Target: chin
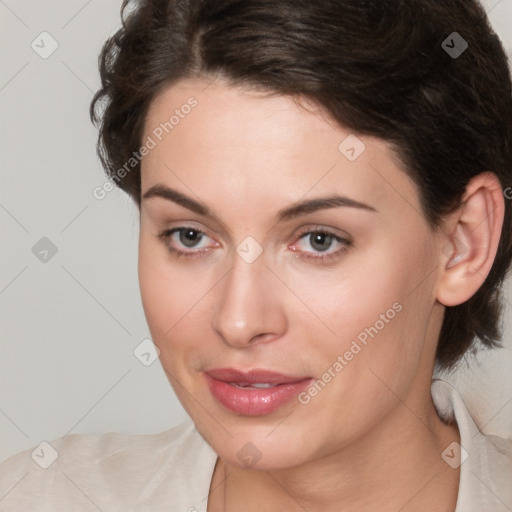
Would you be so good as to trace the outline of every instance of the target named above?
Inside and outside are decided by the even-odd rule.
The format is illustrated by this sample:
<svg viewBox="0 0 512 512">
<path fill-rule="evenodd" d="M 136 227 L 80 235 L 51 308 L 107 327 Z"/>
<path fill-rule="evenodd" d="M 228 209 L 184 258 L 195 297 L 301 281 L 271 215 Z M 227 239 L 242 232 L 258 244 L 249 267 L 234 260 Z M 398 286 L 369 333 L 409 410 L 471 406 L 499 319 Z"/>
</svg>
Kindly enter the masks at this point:
<svg viewBox="0 0 512 512">
<path fill-rule="evenodd" d="M 249 469 L 265 471 L 273 471 L 291 468 L 299 465 L 305 462 L 310 458 L 308 454 L 312 448 L 307 449 L 308 445 L 304 440 L 309 436 L 304 432 L 291 433 L 294 427 L 279 425 L 279 421 L 270 422 L 264 425 L 260 424 L 237 426 L 219 418 L 219 423 L 225 427 L 229 434 L 221 429 L 215 428 L 214 432 L 203 433 L 203 427 L 196 424 L 197 428 L 219 456 L 230 465 L 243 469 Z"/>
</svg>

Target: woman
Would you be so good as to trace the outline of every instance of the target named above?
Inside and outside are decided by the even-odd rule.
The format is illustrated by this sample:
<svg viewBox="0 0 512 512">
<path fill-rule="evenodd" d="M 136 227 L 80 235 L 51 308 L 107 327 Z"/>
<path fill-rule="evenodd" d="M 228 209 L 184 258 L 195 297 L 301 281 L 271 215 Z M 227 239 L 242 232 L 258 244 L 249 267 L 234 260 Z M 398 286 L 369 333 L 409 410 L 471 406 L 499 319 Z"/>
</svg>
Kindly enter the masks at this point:
<svg viewBox="0 0 512 512">
<path fill-rule="evenodd" d="M 512 442 L 480 433 L 455 388 L 433 377 L 434 368 L 453 369 L 471 347 L 498 347 L 502 284 L 511 261 L 511 206 L 505 196 L 512 182 L 512 91 L 506 55 L 477 1 L 407 0 L 352 1 L 256 0 L 148 0 L 134 3 L 118 33 L 106 42 L 100 58 L 102 85 L 91 105 L 92 119 L 100 126 L 99 154 L 109 177 L 132 197 L 140 212 L 139 277 L 144 312 L 165 373 L 192 421 L 158 435 L 128 436 L 117 434 L 66 436 L 42 448 L 59 454 L 45 470 L 34 463 L 37 453 L 23 452 L 2 465 L 0 491 L 6 510 L 45 510 L 302 511 L 511 511 Z"/>
</svg>

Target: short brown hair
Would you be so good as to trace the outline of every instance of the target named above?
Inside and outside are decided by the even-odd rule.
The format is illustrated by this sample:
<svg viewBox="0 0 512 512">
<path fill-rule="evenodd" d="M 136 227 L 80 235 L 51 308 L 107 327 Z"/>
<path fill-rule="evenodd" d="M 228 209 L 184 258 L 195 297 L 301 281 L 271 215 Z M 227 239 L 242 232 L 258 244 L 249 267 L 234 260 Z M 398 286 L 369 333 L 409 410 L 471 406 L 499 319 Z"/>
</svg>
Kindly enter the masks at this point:
<svg viewBox="0 0 512 512">
<path fill-rule="evenodd" d="M 456 210 L 469 179 L 485 170 L 494 172 L 508 191 L 511 185 L 512 141 L 512 89 L 507 57 L 498 36 L 492 31 L 483 7 L 475 0 L 150 0 L 124 1 L 121 10 L 122 28 L 104 43 L 99 60 L 102 85 L 92 101 L 90 111 L 92 122 L 99 126 L 98 153 L 107 175 L 112 178 L 140 146 L 148 107 L 157 93 L 183 78 L 222 76 L 234 85 L 258 87 L 275 93 L 309 98 L 327 110 L 338 123 L 360 134 L 376 136 L 391 143 L 418 189 L 423 212 L 432 228 L 438 227 L 446 215 Z M 478 339 L 486 347 L 497 347 L 501 338 L 502 286 L 511 262 L 511 206 L 508 200 L 498 252 L 488 278 L 472 298 L 460 305 L 446 308 L 436 356 L 439 368 L 452 368 Z M 140 164 L 115 183 L 130 195 L 140 209 L 141 193 Z M 448 51 L 457 44 L 462 52 L 465 42 L 469 46 L 460 56 Z"/>
</svg>

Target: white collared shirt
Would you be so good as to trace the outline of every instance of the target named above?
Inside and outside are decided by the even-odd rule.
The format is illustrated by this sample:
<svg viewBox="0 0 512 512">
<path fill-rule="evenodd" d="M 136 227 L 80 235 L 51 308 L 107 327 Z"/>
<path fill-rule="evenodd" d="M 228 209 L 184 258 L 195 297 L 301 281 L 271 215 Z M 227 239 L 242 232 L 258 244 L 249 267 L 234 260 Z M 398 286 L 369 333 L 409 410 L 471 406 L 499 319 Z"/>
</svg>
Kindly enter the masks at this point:
<svg viewBox="0 0 512 512">
<path fill-rule="evenodd" d="M 80 511 L 123 512 L 206 512 L 208 495 L 217 455 L 197 431 L 192 421 L 188 420 L 179 426 L 158 434 L 142 435 L 128 435 L 117 433 L 108 433 L 100 435 L 72 434 L 15 455 L 0 465 L 0 511 L 7 512 L 76 512 Z M 461 397 L 452 385 L 440 379 L 434 379 L 432 383 L 432 396 L 440 417 L 457 420 L 462 445 L 446 447 L 444 459 L 451 464 L 460 457 L 460 482 L 456 512 L 512 512 L 512 440 L 481 434 L 472 419 Z"/>
</svg>

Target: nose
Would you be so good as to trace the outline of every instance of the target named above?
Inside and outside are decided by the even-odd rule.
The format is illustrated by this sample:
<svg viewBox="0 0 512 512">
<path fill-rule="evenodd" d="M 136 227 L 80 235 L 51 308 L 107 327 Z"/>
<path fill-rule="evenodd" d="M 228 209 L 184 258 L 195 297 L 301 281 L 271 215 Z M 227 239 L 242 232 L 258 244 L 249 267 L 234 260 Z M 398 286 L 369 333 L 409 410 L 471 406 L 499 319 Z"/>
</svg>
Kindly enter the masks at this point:
<svg viewBox="0 0 512 512">
<path fill-rule="evenodd" d="M 266 265 L 263 254 L 255 261 L 248 263 L 235 254 L 233 266 L 222 281 L 218 284 L 215 297 L 214 310 L 212 318 L 212 327 L 221 337 L 225 343 L 235 348 L 246 348 L 256 343 L 268 342 L 282 336 L 287 327 L 287 322 L 283 303 L 280 299 L 280 283 Z"/>
</svg>

